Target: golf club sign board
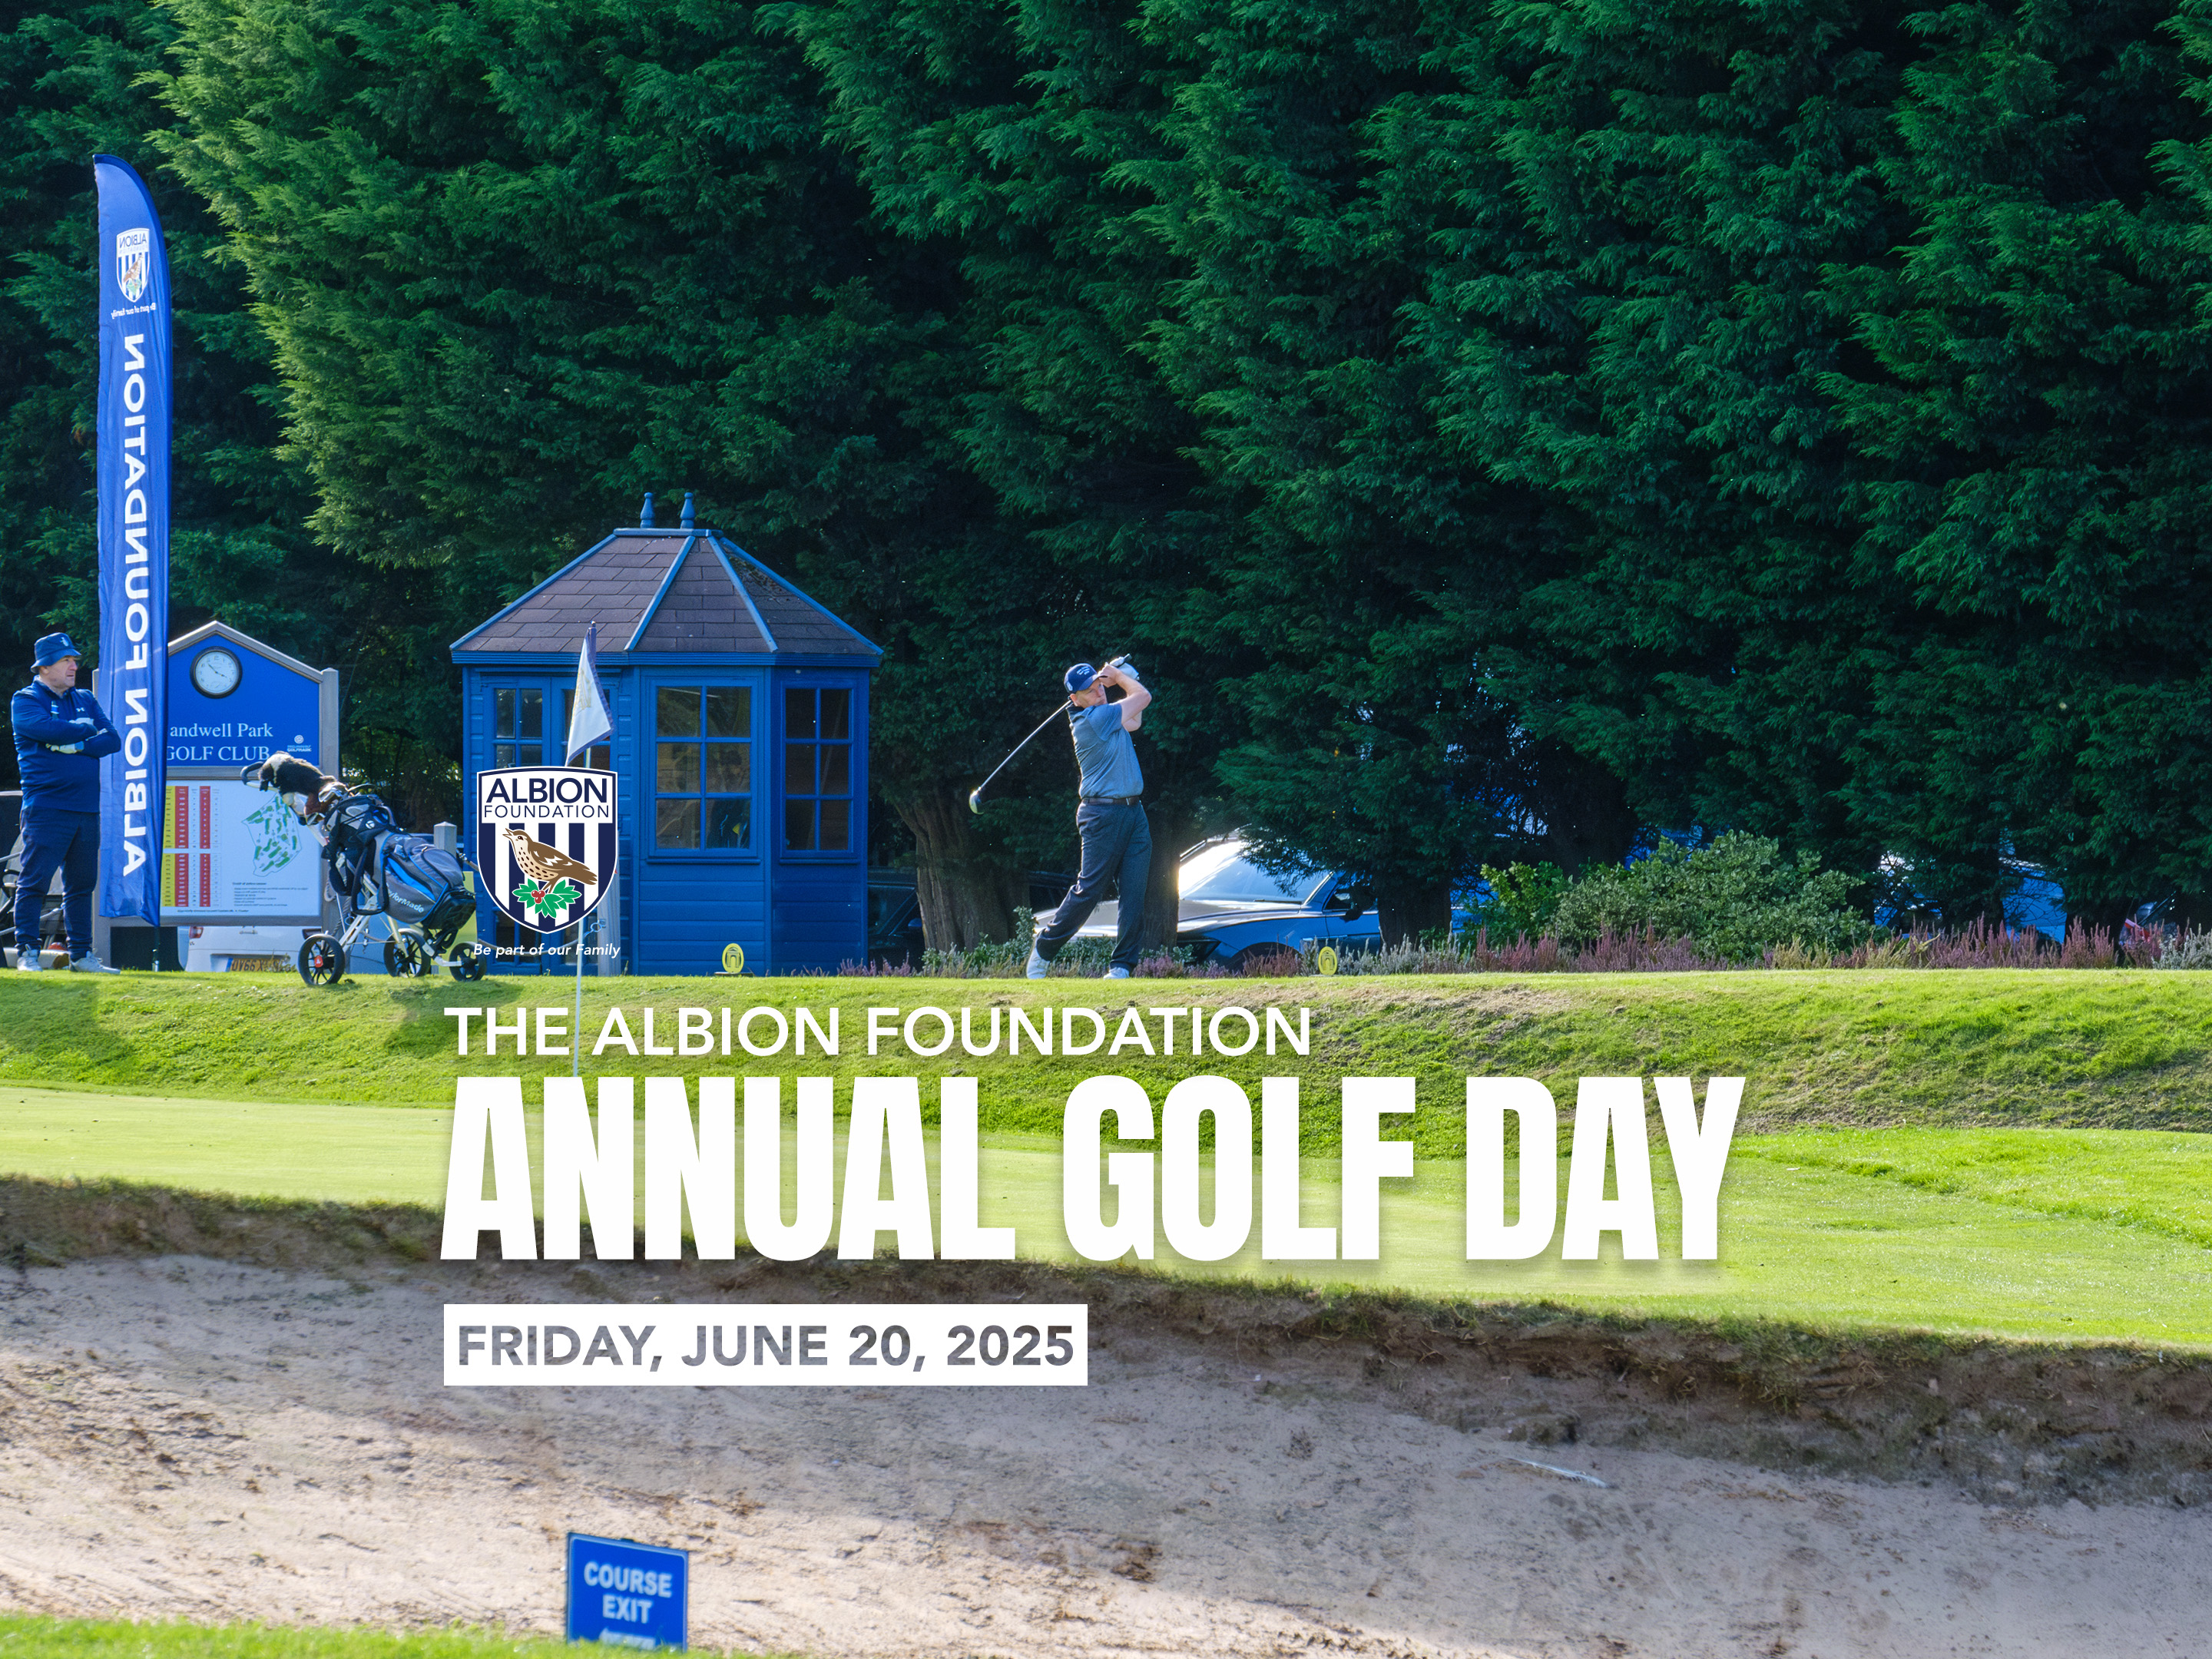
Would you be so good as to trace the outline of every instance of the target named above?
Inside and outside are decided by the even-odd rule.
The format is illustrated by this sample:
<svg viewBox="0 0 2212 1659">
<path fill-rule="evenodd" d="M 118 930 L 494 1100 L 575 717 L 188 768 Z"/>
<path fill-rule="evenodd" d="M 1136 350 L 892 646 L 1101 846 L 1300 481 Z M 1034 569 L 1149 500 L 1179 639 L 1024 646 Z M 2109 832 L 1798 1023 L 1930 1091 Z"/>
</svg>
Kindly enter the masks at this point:
<svg viewBox="0 0 2212 1659">
<path fill-rule="evenodd" d="M 568 1600 L 566 1635 L 568 1641 L 645 1650 L 684 1650 L 688 1644 L 688 1551 L 571 1533 L 568 1538 Z"/>
<path fill-rule="evenodd" d="M 554 766 L 525 766 L 483 770 L 476 775 L 476 863 L 489 897 L 512 922 L 538 933 L 557 931 L 580 922 L 599 906 L 616 879 L 618 852 L 617 775 L 611 770 Z"/>
</svg>

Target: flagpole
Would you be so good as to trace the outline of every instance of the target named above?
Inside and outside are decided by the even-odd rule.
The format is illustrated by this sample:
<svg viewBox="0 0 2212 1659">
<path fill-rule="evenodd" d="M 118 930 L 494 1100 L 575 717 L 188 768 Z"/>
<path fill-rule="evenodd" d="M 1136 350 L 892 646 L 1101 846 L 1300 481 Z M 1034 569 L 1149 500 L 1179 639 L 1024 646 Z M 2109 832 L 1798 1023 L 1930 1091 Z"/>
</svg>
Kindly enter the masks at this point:
<svg viewBox="0 0 2212 1659">
<path fill-rule="evenodd" d="M 578 684 L 571 711 L 570 730 L 563 743 L 572 743 L 577 726 L 577 717 L 582 714 L 584 696 L 587 683 L 595 699 L 599 696 L 595 665 L 596 647 L 596 619 L 588 625 L 579 658 Z M 574 944 L 575 962 L 574 1036 L 571 1045 L 572 1078 L 580 1078 L 581 1009 L 587 916 L 577 921 Z M 569 747 L 564 763 L 573 765 L 578 750 Z M 588 759 L 588 744 L 582 750 Z"/>
</svg>

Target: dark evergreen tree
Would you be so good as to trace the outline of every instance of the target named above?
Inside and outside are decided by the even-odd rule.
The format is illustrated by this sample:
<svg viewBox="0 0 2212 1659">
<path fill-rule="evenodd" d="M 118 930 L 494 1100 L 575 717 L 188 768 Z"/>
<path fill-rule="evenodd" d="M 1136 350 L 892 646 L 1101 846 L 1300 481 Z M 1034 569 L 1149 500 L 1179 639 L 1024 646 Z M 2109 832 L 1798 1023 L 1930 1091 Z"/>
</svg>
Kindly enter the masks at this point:
<svg viewBox="0 0 2212 1659">
<path fill-rule="evenodd" d="M 2207 127 L 2203 108 L 2187 100 L 2179 46 L 2152 4 L 1960 6 L 1914 20 L 1928 56 L 1906 74 L 1895 120 L 1901 143 L 1881 170 L 1887 192 L 1911 218 L 1899 256 L 1837 272 L 1830 289 L 1851 316 L 1856 345 L 1825 381 L 1867 467 L 1850 501 L 1863 526 L 1856 563 L 1904 589 L 1912 608 L 1882 653 L 1844 805 L 1912 856 L 1912 878 L 1953 914 L 2002 887 L 2006 850 L 2049 866 L 2076 912 L 2108 923 L 2144 900 L 2178 893 L 2198 916 L 2212 899 L 2212 813 L 2203 781 L 2212 767 L 2212 599 L 2203 579 L 2212 562 L 2212 341 L 2201 301 L 2212 280 L 2201 178 L 2189 169 Z M 2164 178 L 2160 159 L 2182 165 L 2183 191 Z"/>
<path fill-rule="evenodd" d="M 1409 0 L 1127 0 L 1089 9 L 879 0 L 738 9 L 624 0 L 181 0 L 162 11 L 51 0 L 1 14 L 0 193 L 30 234 L 0 290 L 0 585 L 16 648 L 54 621 L 89 629 L 90 151 L 161 161 L 180 301 L 179 621 L 209 610 L 347 671 L 348 744 L 391 773 L 447 774 L 458 732 L 445 641 L 658 489 L 696 489 L 706 512 L 890 647 L 877 698 L 875 780 L 912 841 L 933 943 L 1003 933 L 1027 864 L 1066 860 L 1065 740 L 1047 738 L 979 820 L 965 793 L 1051 701 L 1065 662 L 1133 650 L 1162 696 L 1142 744 L 1165 851 L 1220 823 L 1372 878 L 1394 933 L 1441 921 L 1450 887 L 1480 863 L 1617 859 L 1639 823 L 1753 830 L 1962 919 L 2002 904 L 2014 858 L 2043 860 L 2100 918 L 2162 890 L 2212 908 L 2200 583 L 2212 160 L 2185 54 L 2209 38 L 2207 6 L 1967 5 L 1911 16 L 1841 0 L 1478 9 Z M 1173 859 L 1159 858 L 1147 915 L 1156 939 L 1173 926 Z"/>
<path fill-rule="evenodd" d="M 1135 5 L 1056 9 L 952 0 L 865 0 L 787 9 L 783 15 L 830 90 L 832 131 L 848 146 L 881 220 L 915 242 L 948 246 L 967 288 L 959 331 L 971 372 L 953 428 L 963 459 L 1032 550 L 1036 617 L 1016 647 L 1043 690 L 1067 662 L 1132 651 L 1159 699 L 1139 739 L 1156 845 L 1147 912 L 1148 943 L 1173 938 L 1176 854 L 1221 820 L 1213 760 L 1235 714 L 1218 691 L 1223 678 L 1264 657 L 1264 642 L 1190 626 L 1187 596 L 1216 580 L 1229 534 L 1191 449 L 1198 431 L 1189 410 L 1162 377 L 1154 334 L 1186 264 L 1158 234 L 1161 191 L 1150 173 L 1170 159 L 1158 131 L 1177 73 Z M 1031 826 L 1067 809 L 1058 790 L 1016 811 Z M 1020 776 L 1072 780 L 1066 759 L 1039 758 Z M 1066 738 L 1053 733 L 1048 755 L 1066 756 Z"/>
<path fill-rule="evenodd" d="M 92 650 L 97 639 L 93 398 L 97 371 L 97 210 L 90 160 L 98 152 L 120 155 L 149 179 L 165 222 L 175 306 L 175 461 L 173 468 L 172 627 L 179 633 L 215 615 L 307 659 L 353 669 L 343 683 L 357 691 L 364 592 L 354 574 L 319 552 L 301 524 L 309 504 L 301 477 L 276 456 L 269 349 L 241 312 L 237 275 L 219 261 L 221 231 L 198 197 L 161 171 L 153 135 L 167 119 L 139 79 L 158 68 L 177 28 L 166 13 L 125 0 L 35 1 L 0 9 L 0 212 L 10 227 L 9 262 L 0 268 L 0 673 L 27 679 L 33 640 L 58 626 Z M 0 774 L 13 784 L 14 750 L 0 744 Z"/>
<path fill-rule="evenodd" d="M 483 615 L 630 513 L 642 488 L 696 489 L 702 513 L 850 618 L 890 653 L 876 684 L 874 782 L 914 835 L 929 939 L 947 946 L 1007 932 L 1019 848 L 972 834 L 957 801 L 1030 714 L 1036 682 L 1024 637 L 1053 593 L 1022 538 L 1007 533 L 957 451 L 972 367 L 960 328 L 962 281 L 945 244 L 895 239 L 873 226 L 850 169 L 823 137 L 818 90 L 793 45 L 763 29 L 757 8 L 613 0 L 506 0 L 460 12 L 422 0 L 180 0 L 187 35 L 167 100 L 187 119 L 171 154 L 223 216 L 283 374 L 287 441 L 314 479 L 317 531 L 342 550 L 396 571 L 428 571 L 447 607 Z"/>
<path fill-rule="evenodd" d="M 1423 153 L 1400 149 L 1410 113 L 1462 89 L 1437 57 L 1457 20 L 1395 0 L 1251 9 L 1184 0 L 1151 12 L 1152 33 L 1188 78 L 1162 128 L 1175 159 L 1142 172 L 1156 199 L 1150 220 L 1187 270 L 1146 348 L 1199 428 L 1195 453 L 1225 529 L 1216 569 L 1186 597 L 1186 628 L 1248 642 L 1246 671 L 1221 688 L 1245 718 L 1220 773 L 1270 852 L 1358 870 L 1373 884 L 1383 931 L 1393 939 L 1448 923 L 1451 890 L 1480 866 L 1525 855 L 1540 825 L 1563 836 L 1575 814 L 1540 792 L 1562 781 L 1568 758 L 1534 740 L 1481 682 L 1486 614 L 1512 601 L 1536 517 L 1534 498 L 1443 452 L 1430 408 L 1434 370 L 1409 341 L 1407 307 L 1435 264 L 1437 235 L 1510 206 L 1503 171 L 1469 157 L 1449 203 L 1402 175 L 1428 165 Z"/>
<path fill-rule="evenodd" d="M 1841 490 L 1853 476 L 1850 450 L 1828 411 L 1818 377 L 1844 348 L 1848 326 L 1821 289 L 1831 264 L 1876 256 L 1899 229 L 1870 169 L 1886 149 L 1897 68 L 1886 15 L 1825 0 L 1760 8 L 1663 0 L 1648 7 L 1499 13 L 1465 24 L 1436 54 L 1455 84 L 1431 97 L 1401 100 L 1381 133 L 1405 217 L 1436 225 L 1437 258 L 1410 312 L 1437 441 L 1419 459 L 1433 474 L 1468 471 L 1529 498 L 1528 533 L 1491 542 L 1507 558 L 1456 610 L 1471 635 L 1486 686 L 1528 734 L 1597 769 L 1561 786 L 1592 851 L 1617 858 L 1634 823 L 1740 825 L 1868 870 L 1883 851 L 1881 832 L 1852 820 L 1836 799 L 1867 694 L 1864 647 L 1910 611 L 1894 594 L 1856 580 Z"/>
</svg>

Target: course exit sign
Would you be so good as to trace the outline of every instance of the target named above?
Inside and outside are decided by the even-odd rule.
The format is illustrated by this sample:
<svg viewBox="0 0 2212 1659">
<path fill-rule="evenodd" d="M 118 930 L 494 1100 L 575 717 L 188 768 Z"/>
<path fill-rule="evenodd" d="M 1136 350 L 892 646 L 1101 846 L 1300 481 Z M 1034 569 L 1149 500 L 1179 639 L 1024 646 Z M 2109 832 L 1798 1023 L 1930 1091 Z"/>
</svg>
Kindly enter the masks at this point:
<svg viewBox="0 0 2212 1659">
<path fill-rule="evenodd" d="M 642 1650 L 681 1650 L 687 1646 L 689 1556 L 685 1551 L 570 1533 L 568 1538 L 568 1640 Z"/>
</svg>

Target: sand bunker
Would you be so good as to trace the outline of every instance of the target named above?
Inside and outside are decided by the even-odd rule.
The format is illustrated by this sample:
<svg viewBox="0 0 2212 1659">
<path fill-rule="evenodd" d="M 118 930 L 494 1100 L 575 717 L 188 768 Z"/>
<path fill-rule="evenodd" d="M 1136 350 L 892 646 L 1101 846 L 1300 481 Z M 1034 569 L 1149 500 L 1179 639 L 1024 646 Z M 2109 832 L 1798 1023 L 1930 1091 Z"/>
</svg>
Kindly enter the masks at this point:
<svg viewBox="0 0 2212 1659">
<path fill-rule="evenodd" d="M 15 1270 L 0 1278 L 0 1605 L 55 1613 L 421 1626 L 458 1620 L 557 1632 L 563 1534 L 573 1528 L 694 1551 L 693 1638 L 701 1646 L 827 1655 L 1225 1654 L 1842 1656 L 2202 1652 L 2203 1514 L 2165 1503 L 1985 1505 L 1950 1486 L 1776 1474 L 1738 1463 L 1566 1438 L 1591 1411 L 1589 1389 L 1501 1369 L 1453 1415 L 1352 1347 L 1267 1355 L 1124 1316 L 1100 1320 L 1088 1390 L 446 1390 L 437 1380 L 439 1304 L 485 1294 L 465 1268 L 376 1267 L 335 1276 L 157 1254 Z M 498 1285 L 500 1296 L 565 1299 L 591 1276 L 541 1267 Z M 653 1295 L 656 1274 L 643 1264 L 623 1274 L 624 1298 Z"/>
</svg>

